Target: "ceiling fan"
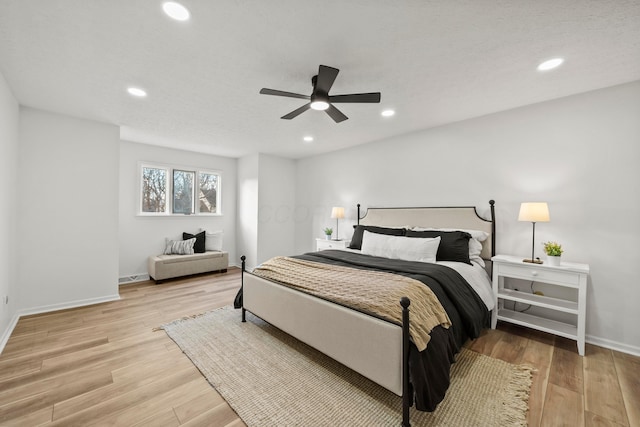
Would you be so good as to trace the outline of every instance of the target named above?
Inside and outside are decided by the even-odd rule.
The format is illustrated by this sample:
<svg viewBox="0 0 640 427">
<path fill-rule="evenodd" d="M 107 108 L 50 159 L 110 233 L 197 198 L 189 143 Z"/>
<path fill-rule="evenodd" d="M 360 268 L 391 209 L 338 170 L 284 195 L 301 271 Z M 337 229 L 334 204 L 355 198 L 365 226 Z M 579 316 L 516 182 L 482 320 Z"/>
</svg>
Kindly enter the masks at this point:
<svg viewBox="0 0 640 427">
<path fill-rule="evenodd" d="M 289 120 L 293 119 L 310 108 L 316 110 L 325 111 L 337 124 L 349 118 L 335 107 L 332 103 L 379 103 L 381 98 L 380 92 L 354 94 L 332 95 L 328 94 L 339 72 L 338 69 L 323 65 L 320 65 L 318 74 L 312 78 L 313 90 L 311 96 L 265 88 L 260 89 L 260 94 L 306 99 L 310 102 L 280 118 Z"/>
</svg>

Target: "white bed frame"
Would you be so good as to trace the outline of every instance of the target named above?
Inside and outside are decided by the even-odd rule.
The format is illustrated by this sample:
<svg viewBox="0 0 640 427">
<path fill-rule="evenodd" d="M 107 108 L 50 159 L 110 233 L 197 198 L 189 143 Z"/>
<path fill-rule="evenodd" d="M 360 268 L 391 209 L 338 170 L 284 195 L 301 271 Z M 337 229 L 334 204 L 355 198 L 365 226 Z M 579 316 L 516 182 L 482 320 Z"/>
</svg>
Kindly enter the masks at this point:
<svg viewBox="0 0 640 427">
<path fill-rule="evenodd" d="M 403 318 L 404 327 L 358 312 L 251 274 L 245 271 L 245 257 L 242 258 L 243 274 L 242 282 L 243 294 L 242 321 L 245 321 L 245 311 L 250 312 L 303 342 L 313 347 L 403 398 L 403 426 L 409 426 L 409 407 L 412 399 L 408 392 L 408 331 L 409 301 L 405 298 Z M 360 205 L 358 204 L 358 223 L 363 225 L 450 228 L 480 230 L 488 232 L 490 236 L 483 244 L 482 258 L 489 260 L 495 251 L 495 224 L 494 201 L 490 200 L 490 220 L 482 218 L 474 207 L 390 208 L 369 208 L 365 216 L 360 219 Z"/>
</svg>

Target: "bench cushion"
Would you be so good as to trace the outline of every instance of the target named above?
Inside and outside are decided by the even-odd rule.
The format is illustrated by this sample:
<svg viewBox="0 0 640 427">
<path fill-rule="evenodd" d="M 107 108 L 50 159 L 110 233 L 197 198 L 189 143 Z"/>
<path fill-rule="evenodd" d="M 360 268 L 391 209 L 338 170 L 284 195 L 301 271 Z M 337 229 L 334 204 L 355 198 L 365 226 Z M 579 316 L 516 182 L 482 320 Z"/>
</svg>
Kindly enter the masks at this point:
<svg viewBox="0 0 640 427">
<path fill-rule="evenodd" d="M 223 251 L 207 251 L 203 253 L 196 253 L 189 255 L 164 255 L 150 256 L 148 260 L 148 266 L 149 276 L 156 281 L 195 274 L 223 270 L 228 269 L 228 253 Z"/>
</svg>

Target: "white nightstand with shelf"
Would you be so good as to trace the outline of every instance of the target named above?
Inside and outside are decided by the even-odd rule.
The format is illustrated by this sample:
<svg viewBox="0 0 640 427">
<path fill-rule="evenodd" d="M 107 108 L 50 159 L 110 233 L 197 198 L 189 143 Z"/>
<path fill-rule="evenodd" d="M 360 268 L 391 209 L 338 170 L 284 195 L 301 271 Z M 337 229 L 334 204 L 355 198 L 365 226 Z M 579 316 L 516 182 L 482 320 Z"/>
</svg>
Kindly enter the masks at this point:
<svg viewBox="0 0 640 427">
<path fill-rule="evenodd" d="M 589 273 L 589 265 L 585 264 L 563 262 L 560 266 L 552 266 L 545 264 L 524 263 L 522 257 L 503 255 L 497 255 L 492 258 L 493 264 L 493 290 L 496 306 L 492 313 L 492 328 L 496 329 L 497 319 L 561 336 L 577 341 L 579 355 L 584 355 L 587 278 Z M 577 301 L 549 297 L 505 288 L 504 283 L 505 278 L 519 279 L 569 288 L 577 290 Z M 506 308 L 504 301 L 518 302 L 559 312 L 569 313 L 576 316 L 576 323 L 566 323 Z"/>
<path fill-rule="evenodd" d="M 320 238 L 316 238 L 316 251 L 326 250 L 331 249 L 343 249 L 347 248 L 349 244 L 349 240 L 329 240 Z"/>
</svg>

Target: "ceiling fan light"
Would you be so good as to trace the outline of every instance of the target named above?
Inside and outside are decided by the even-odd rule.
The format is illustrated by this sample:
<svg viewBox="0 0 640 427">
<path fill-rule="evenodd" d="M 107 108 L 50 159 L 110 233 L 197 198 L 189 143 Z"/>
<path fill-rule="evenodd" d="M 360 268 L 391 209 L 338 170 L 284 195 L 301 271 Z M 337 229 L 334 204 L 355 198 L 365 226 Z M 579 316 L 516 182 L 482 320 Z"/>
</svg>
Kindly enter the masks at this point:
<svg viewBox="0 0 640 427">
<path fill-rule="evenodd" d="M 316 100 L 312 102 L 311 101 L 310 107 L 315 110 L 322 111 L 327 110 L 329 107 L 329 103 L 325 101 L 320 100 Z"/>
</svg>

